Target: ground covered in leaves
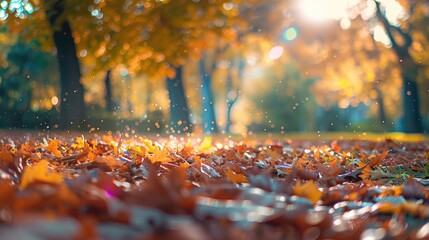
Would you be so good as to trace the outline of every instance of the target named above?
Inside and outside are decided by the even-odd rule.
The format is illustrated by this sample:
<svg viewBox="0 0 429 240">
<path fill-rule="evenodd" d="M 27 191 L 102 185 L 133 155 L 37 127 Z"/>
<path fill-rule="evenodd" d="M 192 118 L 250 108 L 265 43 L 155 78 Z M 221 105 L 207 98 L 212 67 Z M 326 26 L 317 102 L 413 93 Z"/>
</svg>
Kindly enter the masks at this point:
<svg viewBox="0 0 429 240">
<path fill-rule="evenodd" d="M 240 142 L 219 138 L 164 138 L 152 139 L 115 135 L 72 136 L 67 134 L 28 136 L 14 136 L 6 133 L 0 136 L 0 239 L 196 239 L 307 239 L 429 239 L 429 142 L 403 142 L 386 139 L 381 141 L 341 140 L 336 141 L 272 140 L 261 141 L 249 140 Z"/>
</svg>

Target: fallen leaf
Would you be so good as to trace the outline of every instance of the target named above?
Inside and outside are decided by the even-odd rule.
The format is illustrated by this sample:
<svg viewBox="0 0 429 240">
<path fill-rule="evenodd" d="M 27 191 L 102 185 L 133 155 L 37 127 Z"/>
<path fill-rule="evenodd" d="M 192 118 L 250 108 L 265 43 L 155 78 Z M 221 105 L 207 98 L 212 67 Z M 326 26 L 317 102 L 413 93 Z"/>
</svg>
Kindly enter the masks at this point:
<svg viewBox="0 0 429 240">
<path fill-rule="evenodd" d="M 370 179 L 371 175 L 371 167 L 368 165 L 364 163 L 360 162 L 357 163 L 357 164 L 362 170 L 359 176 L 360 176 L 360 178 L 364 181 L 368 181 Z"/>
<path fill-rule="evenodd" d="M 212 137 L 210 136 L 208 136 L 204 138 L 200 145 L 199 150 L 202 152 L 204 152 L 212 149 Z"/>
<path fill-rule="evenodd" d="M 233 171 L 230 169 L 228 169 L 225 173 L 226 177 L 231 181 L 237 183 L 248 183 L 248 179 L 242 174 L 238 174 Z"/>
<path fill-rule="evenodd" d="M 55 157 L 59 158 L 63 157 L 62 153 L 58 150 L 59 140 L 55 139 L 50 139 L 48 145 L 46 149 L 47 152 L 54 155 Z"/>
<path fill-rule="evenodd" d="M 193 151 L 193 147 L 190 145 L 188 144 L 182 148 L 178 153 L 179 155 L 185 159 L 186 159 L 191 156 Z"/>
<path fill-rule="evenodd" d="M 83 137 L 77 137 L 75 143 L 71 144 L 71 147 L 75 149 L 81 149 L 85 147 L 85 141 Z"/>
<path fill-rule="evenodd" d="M 339 164 L 337 159 L 336 159 L 329 163 L 329 167 L 326 166 L 320 163 L 318 163 L 317 168 L 321 174 L 325 176 L 326 177 L 337 177 L 340 173 L 342 171 L 342 167 L 341 164 Z"/>
<path fill-rule="evenodd" d="M 385 151 L 379 155 L 374 155 L 374 156 L 371 160 L 370 162 L 369 160 L 369 165 L 372 167 L 379 165 L 380 165 L 381 162 L 385 159 L 386 159 L 387 155 L 389 151 Z"/>
<path fill-rule="evenodd" d="M 402 186 L 393 186 L 395 187 L 384 189 L 383 191 L 380 195 L 380 197 L 394 196 L 397 197 L 401 195 L 402 193 Z"/>
<path fill-rule="evenodd" d="M 319 201 L 323 194 L 318 188 L 316 184 L 312 181 L 308 181 L 302 185 L 300 181 L 297 181 L 295 185 L 294 194 L 301 197 L 304 197 L 310 200 L 313 204 L 317 204 L 318 200 Z"/>
<path fill-rule="evenodd" d="M 153 163 L 159 162 L 162 163 L 170 162 L 172 161 L 168 156 L 168 151 L 157 148 L 154 148 L 153 154 L 151 155 L 149 155 L 149 160 Z"/>
<path fill-rule="evenodd" d="M 391 173 L 386 169 L 380 168 L 382 167 L 378 167 L 373 170 L 370 171 L 371 179 L 374 180 L 380 179 L 383 178 L 391 178 L 395 177 L 395 175 Z"/>
<path fill-rule="evenodd" d="M 31 167 L 26 167 L 22 175 L 20 185 L 20 189 L 25 189 L 29 185 L 36 182 L 42 182 L 54 184 L 58 184 L 62 182 L 63 178 L 63 174 L 53 172 L 48 169 L 49 163 L 47 160 L 41 160 L 33 166 Z"/>
<path fill-rule="evenodd" d="M 93 151 L 95 151 L 93 147 L 88 147 L 88 149 L 89 151 L 87 156 L 89 161 L 93 162 L 97 159 L 98 155 Z"/>
<path fill-rule="evenodd" d="M 22 156 L 27 157 L 29 157 L 31 155 L 33 147 L 28 144 L 22 144 L 19 149 L 19 153 L 23 154 L 22 155 Z"/>
<path fill-rule="evenodd" d="M 152 153 L 158 148 L 152 143 L 153 142 L 147 139 L 144 139 L 142 142 L 146 148 L 147 148 L 148 152 L 152 152 Z"/>
<path fill-rule="evenodd" d="M 5 163 L 9 163 L 13 161 L 13 155 L 7 148 L 3 146 L 0 152 L 0 161 L 7 162 Z"/>
<path fill-rule="evenodd" d="M 122 166 L 123 164 L 119 159 L 114 156 L 101 156 L 97 158 L 95 162 L 97 163 L 104 164 L 105 164 L 110 167 L 111 171 L 112 170 L 116 169 Z"/>
</svg>

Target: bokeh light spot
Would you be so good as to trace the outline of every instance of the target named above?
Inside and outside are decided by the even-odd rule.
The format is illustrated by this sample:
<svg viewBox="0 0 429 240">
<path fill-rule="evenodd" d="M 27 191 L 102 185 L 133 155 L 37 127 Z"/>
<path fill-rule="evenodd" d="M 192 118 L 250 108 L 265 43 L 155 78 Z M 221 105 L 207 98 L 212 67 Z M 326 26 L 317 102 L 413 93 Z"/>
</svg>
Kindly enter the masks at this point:
<svg viewBox="0 0 429 240">
<path fill-rule="evenodd" d="M 57 96 L 53 96 L 51 99 L 52 106 L 53 105 L 57 105 L 59 101 L 59 100 Z"/>
<path fill-rule="evenodd" d="M 84 49 L 82 50 L 81 50 L 79 54 L 80 54 L 81 57 L 86 57 L 87 55 L 87 51 L 88 50 Z"/>
<path fill-rule="evenodd" d="M 280 58 L 283 53 L 283 48 L 280 46 L 276 46 L 272 48 L 269 52 L 269 57 L 272 61 L 273 60 Z"/>
<path fill-rule="evenodd" d="M 298 35 L 298 31 L 297 28 L 293 27 L 289 27 L 289 28 L 285 30 L 283 35 L 283 39 L 287 41 L 292 41 L 296 39 Z"/>
</svg>

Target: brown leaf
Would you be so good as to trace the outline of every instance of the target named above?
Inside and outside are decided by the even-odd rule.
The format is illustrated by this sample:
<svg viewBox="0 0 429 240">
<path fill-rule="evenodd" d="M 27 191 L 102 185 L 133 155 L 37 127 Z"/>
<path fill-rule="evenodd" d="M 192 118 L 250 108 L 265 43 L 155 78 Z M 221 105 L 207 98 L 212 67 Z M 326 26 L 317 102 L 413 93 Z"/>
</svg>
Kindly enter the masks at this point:
<svg viewBox="0 0 429 240">
<path fill-rule="evenodd" d="M 109 166 L 110 170 L 113 170 L 121 167 L 123 164 L 119 159 L 114 156 L 101 156 L 96 159 L 96 163 L 103 164 L 107 164 L 105 165 Z"/>
</svg>

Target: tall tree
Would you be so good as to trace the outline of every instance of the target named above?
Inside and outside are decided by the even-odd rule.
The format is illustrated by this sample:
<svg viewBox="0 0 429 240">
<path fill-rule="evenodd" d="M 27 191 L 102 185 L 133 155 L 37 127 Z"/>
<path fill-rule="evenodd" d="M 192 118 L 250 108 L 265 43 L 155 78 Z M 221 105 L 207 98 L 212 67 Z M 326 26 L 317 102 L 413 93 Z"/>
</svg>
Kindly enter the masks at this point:
<svg viewBox="0 0 429 240">
<path fill-rule="evenodd" d="M 169 94 L 170 102 L 170 114 L 171 112 L 170 126 L 169 126 L 173 133 L 181 133 L 192 132 L 192 124 L 190 120 L 190 112 L 188 106 L 187 100 L 185 94 L 183 83 L 183 66 L 179 66 L 175 68 L 175 76 L 171 78 L 170 77 L 166 79 L 167 83 L 167 89 Z"/>
<path fill-rule="evenodd" d="M 402 107 L 403 111 L 402 122 L 402 127 L 404 132 L 413 133 L 419 133 L 423 132 L 422 121 L 420 111 L 420 104 L 418 86 L 417 80 L 419 73 L 420 64 L 415 61 L 410 52 L 410 49 L 413 43 L 413 36 L 405 29 L 401 28 L 401 26 L 395 26 L 390 23 L 382 9 L 380 2 L 374 0 L 376 7 L 376 15 L 378 19 L 382 24 L 387 35 L 392 45 L 392 49 L 398 58 L 402 81 Z M 400 40 L 397 38 L 403 38 Z"/>
<path fill-rule="evenodd" d="M 212 80 L 213 72 L 216 67 L 216 62 L 215 55 L 211 61 L 208 61 L 207 54 L 203 54 L 199 61 L 199 69 L 201 77 L 201 90 L 202 100 L 203 132 L 206 134 L 218 133 L 218 127 L 216 118 L 215 109 L 214 105 L 215 105 L 212 89 Z"/>
<path fill-rule="evenodd" d="M 41 42 L 50 42 L 45 39 L 48 30 L 53 38 L 53 41 L 57 51 L 57 57 L 59 65 L 61 94 L 60 95 L 60 127 L 63 128 L 77 127 L 84 118 L 84 92 L 83 87 L 80 81 L 81 75 L 79 61 L 76 55 L 76 46 L 66 12 L 66 3 L 69 1 L 61 0 L 46 0 L 44 1 L 3 1 L 2 6 L 7 15 L 6 19 L 2 19 L 7 23 L 8 30 L 22 34 L 24 38 L 38 37 Z"/>
<path fill-rule="evenodd" d="M 67 19 L 63 17 L 65 10 L 63 0 L 47 0 L 45 3 L 47 17 L 52 28 L 54 41 L 57 52 L 60 74 L 60 84 L 61 88 L 60 99 L 60 127 L 64 129 L 74 128 L 82 122 L 84 118 L 84 91 L 83 86 L 80 81 L 81 75 L 79 60 L 76 55 L 76 47 L 71 28 Z"/>
<path fill-rule="evenodd" d="M 111 74 L 111 69 L 109 69 L 108 71 L 107 69 L 106 75 L 104 80 L 105 90 L 105 100 L 106 110 L 109 112 L 113 112 L 114 110 L 114 104 L 112 95 L 112 91 Z"/>
</svg>

